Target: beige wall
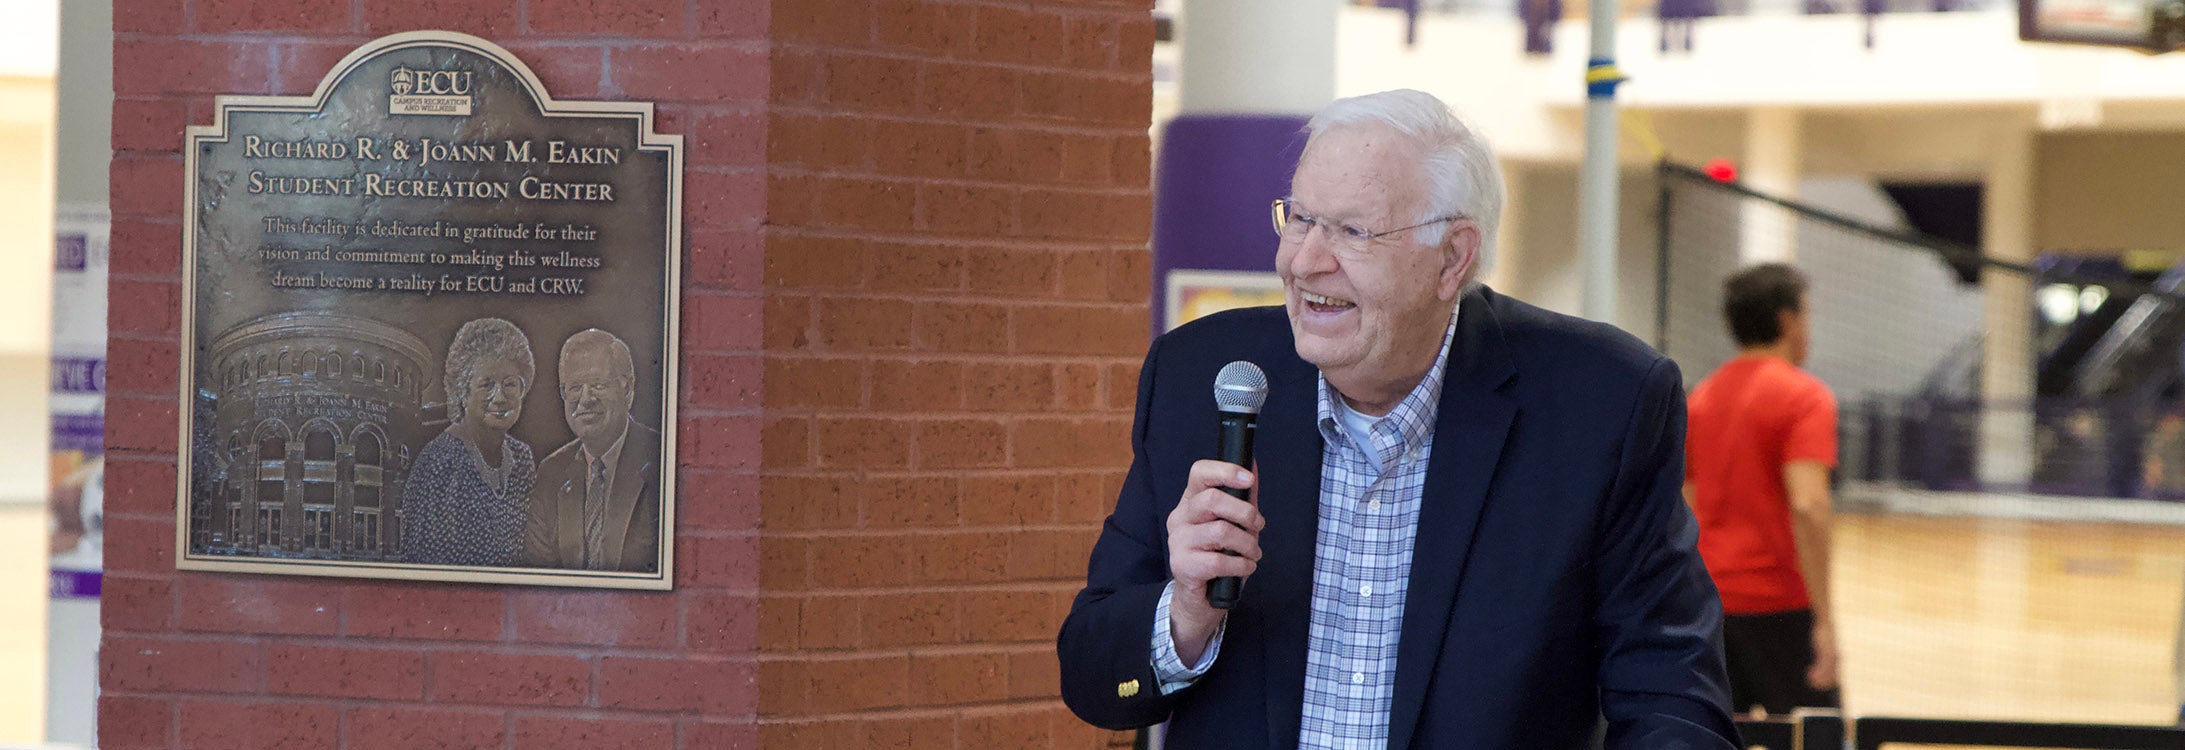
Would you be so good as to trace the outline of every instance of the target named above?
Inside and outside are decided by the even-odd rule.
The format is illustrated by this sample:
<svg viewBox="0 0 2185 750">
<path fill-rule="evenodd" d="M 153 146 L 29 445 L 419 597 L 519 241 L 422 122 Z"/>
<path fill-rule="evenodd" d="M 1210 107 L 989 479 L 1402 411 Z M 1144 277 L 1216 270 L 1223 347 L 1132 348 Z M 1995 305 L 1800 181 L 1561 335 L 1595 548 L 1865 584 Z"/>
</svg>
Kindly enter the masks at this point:
<svg viewBox="0 0 2185 750">
<path fill-rule="evenodd" d="M 57 200 L 63 203 L 104 205 L 107 201 L 113 100 L 112 31 L 112 0 L 68 0 L 59 17 L 60 53 L 67 58 L 56 70 L 58 89 L 69 93 L 58 98 L 57 121 L 62 124 L 56 136 L 59 172 L 54 181 L 57 188 Z"/>
<path fill-rule="evenodd" d="M 1583 299 L 1584 269 L 1577 252 L 1577 165 L 1505 162 L 1509 199 L 1501 235 L 1496 271 L 1486 281 L 1500 292 L 1561 313 L 1579 314 Z M 1627 169 L 1621 174 L 1616 325 L 1652 343 L 1656 330 L 1656 280 L 1655 181 L 1651 169 Z"/>
<path fill-rule="evenodd" d="M 0 747 L 21 745 L 36 746 L 45 741 L 46 656 L 48 524 L 44 505 L 0 504 L 0 671 L 8 677 L 0 682 Z"/>
<path fill-rule="evenodd" d="M 55 88 L 53 79 L 0 77 L 0 181 L 10 198 L 0 202 L 0 322 L 0 355 L 26 353 L 44 357 L 50 337 L 51 258 L 53 245 Z"/>
<path fill-rule="evenodd" d="M 2185 131 L 2101 132 L 2044 135 L 2039 139 L 2034 200 L 2038 213 L 2033 227 L 2037 250 L 2185 250 L 2185 210 L 2179 210 L 2185 189 Z"/>
<path fill-rule="evenodd" d="M 54 193 L 54 81 L 50 78 L 0 77 L 0 188 L 10 199 L 0 202 L 0 322 L 0 414 L 9 418 L 0 420 L 0 672 L 10 676 L 0 682 L 0 745 L 44 741 L 47 528 L 43 492 L 48 430 L 45 398 L 48 370 L 45 364 L 50 336 Z"/>
<path fill-rule="evenodd" d="M 54 190 L 54 79 L 0 77 L 0 191 L 10 199 L 0 201 L 0 374 L 0 414 L 15 418 L 0 420 L 0 504 L 43 501 L 48 423 L 45 416 L 51 321 Z"/>
</svg>

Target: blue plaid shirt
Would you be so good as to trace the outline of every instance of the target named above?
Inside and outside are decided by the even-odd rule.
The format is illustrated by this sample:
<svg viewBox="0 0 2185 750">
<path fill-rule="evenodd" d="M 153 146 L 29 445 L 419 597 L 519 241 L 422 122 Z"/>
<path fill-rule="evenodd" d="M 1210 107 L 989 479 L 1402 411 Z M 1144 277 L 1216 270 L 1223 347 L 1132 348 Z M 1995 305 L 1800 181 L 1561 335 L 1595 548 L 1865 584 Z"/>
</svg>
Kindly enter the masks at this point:
<svg viewBox="0 0 2185 750">
<path fill-rule="evenodd" d="M 1354 441 L 1342 425 L 1339 398 L 1323 377 L 1318 379 L 1318 428 L 1324 440 L 1322 475 L 1300 742 L 1300 748 L 1386 748 L 1403 612 L 1435 422 L 1455 320 L 1453 315 L 1439 354 L 1426 376 L 1388 415 L 1373 422 L 1366 446 Z M 1212 667 L 1223 636 L 1219 631 L 1197 664 L 1186 667 L 1177 655 L 1168 621 L 1174 586 L 1172 581 L 1158 602 L 1153 632 L 1154 666 L 1164 695 L 1188 686 Z"/>
</svg>

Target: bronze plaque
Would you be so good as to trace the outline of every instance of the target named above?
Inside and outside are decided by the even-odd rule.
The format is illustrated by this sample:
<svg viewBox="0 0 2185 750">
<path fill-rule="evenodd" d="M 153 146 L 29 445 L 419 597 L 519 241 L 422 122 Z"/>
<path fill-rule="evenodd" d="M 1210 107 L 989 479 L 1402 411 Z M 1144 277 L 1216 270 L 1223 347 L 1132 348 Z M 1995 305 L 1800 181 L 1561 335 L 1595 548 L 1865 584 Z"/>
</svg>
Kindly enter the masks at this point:
<svg viewBox="0 0 2185 750">
<path fill-rule="evenodd" d="M 214 125 L 188 129 L 177 567 L 202 570 L 658 589 L 672 588 L 681 137 L 656 133 L 649 103 L 555 101 L 524 63 L 486 40 L 450 32 L 409 32 L 372 41 L 336 64 L 309 98 L 220 96 Z"/>
</svg>

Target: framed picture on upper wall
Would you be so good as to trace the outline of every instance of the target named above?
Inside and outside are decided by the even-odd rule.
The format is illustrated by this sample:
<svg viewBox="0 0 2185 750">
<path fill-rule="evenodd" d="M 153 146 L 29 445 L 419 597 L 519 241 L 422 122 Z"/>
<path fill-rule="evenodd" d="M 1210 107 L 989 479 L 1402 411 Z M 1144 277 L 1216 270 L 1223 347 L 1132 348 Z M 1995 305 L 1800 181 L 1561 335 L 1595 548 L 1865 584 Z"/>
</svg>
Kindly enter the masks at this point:
<svg viewBox="0 0 2185 750">
<path fill-rule="evenodd" d="M 490 41 L 451 32 L 409 32 L 371 41 L 333 66 L 310 97 L 218 97 L 214 124 L 188 129 L 177 565 L 194 570 L 650 589 L 673 587 L 682 138 L 656 133 L 649 103 L 556 101 L 527 66 Z"/>
<path fill-rule="evenodd" d="M 2185 0 L 2018 0 L 2019 35 L 2022 40 L 2124 47 L 2155 53 L 2173 51 L 2185 46 Z"/>
<path fill-rule="evenodd" d="M 1163 322 L 1168 331 L 1196 319 L 1229 309 L 1284 304 L 1284 293 L 1279 276 L 1271 272 L 1212 271 L 1207 270 L 1173 270 L 1168 273 L 1165 286 Z"/>
</svg>

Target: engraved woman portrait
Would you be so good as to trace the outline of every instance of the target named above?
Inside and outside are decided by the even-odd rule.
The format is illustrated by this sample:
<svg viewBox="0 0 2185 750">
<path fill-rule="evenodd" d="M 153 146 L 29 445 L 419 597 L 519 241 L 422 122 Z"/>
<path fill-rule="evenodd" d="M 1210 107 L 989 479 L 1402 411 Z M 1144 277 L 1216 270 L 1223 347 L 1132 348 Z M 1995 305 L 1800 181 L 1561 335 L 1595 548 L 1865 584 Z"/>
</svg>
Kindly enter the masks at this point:
<svg viewBox="0 0 2185 750">
<path fill-rule="evenodd" d="M 449 426 L 422 448 L 404 495 L 404 560 L 415 563 L 481 566 L 513 566 L 522 552 L 528 499 L 537 476 L 532 448 L 508 434 L 521 415 L 523 400 L 535 381 L 535 359 L 526 335 L 512 323 L 498 318 L 482 318 L 465 323 L 455 334 L 447 355 L 444 374 Z"/>
</svg>

